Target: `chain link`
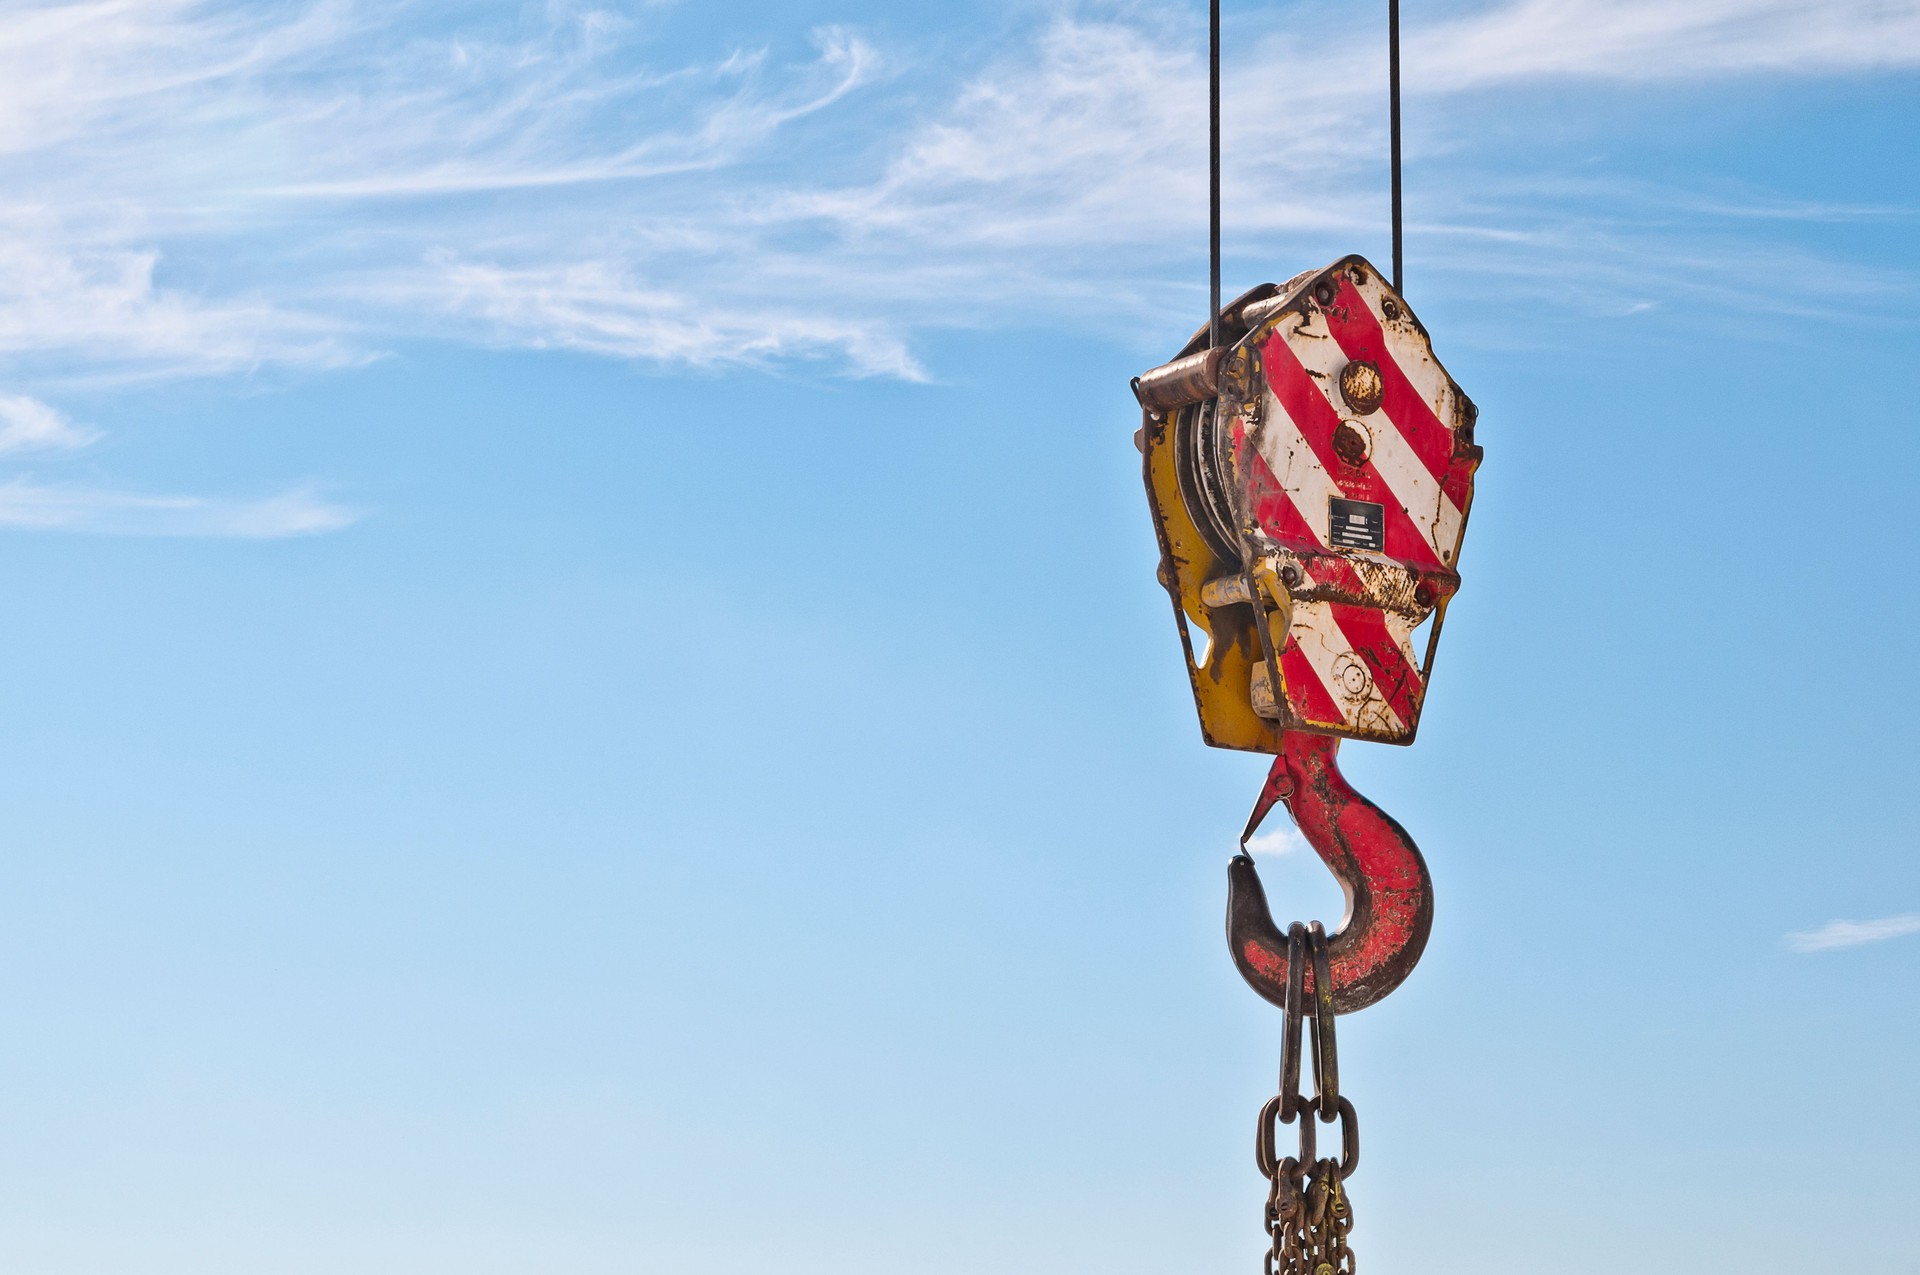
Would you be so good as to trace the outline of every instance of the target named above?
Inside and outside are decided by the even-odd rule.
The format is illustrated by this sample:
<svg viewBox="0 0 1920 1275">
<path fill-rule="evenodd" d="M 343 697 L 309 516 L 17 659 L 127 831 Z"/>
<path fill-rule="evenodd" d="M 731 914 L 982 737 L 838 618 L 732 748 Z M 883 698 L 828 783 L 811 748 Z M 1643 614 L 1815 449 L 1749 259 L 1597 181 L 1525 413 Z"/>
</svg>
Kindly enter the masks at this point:
<svg viewBox="0 0 1920 1275">
<path fill-rule="evenodd" d="M 1295 922 L 1288 931 L 1288 980 L 1279 1093 L 1263 1106 L 1256 1135 L 1256 1165 L 1269 1185 L 1264 1224 L 1271 1241 L 1264 1260 L 1264 1275 L 1355 1275 L 1355 1258 L 1347 1240 L 1353 1224 L 1352 1206 L 1344 1184 L 1358 1164 L 1358 1121 L 1351 1101 L 1340 1095 L 1327 936 L 1318 922 L 1305 926 Z M 1316 1121 L 1341 1126 L 1341 1153 L 1338 1158 L 1318 1156 Z M 1299 1092 L 1303 1025 L 1310 1036 L 1315 1093 L 1310 1101 Z M 1297 1123 L 1297 1155 L 1279 1155 L 1279 1126 Z M 1310 960 L 1314 970 L 1314 1013 L 1308 1018 L 1304 1001 L 1305 970 Z"/>
</svg>

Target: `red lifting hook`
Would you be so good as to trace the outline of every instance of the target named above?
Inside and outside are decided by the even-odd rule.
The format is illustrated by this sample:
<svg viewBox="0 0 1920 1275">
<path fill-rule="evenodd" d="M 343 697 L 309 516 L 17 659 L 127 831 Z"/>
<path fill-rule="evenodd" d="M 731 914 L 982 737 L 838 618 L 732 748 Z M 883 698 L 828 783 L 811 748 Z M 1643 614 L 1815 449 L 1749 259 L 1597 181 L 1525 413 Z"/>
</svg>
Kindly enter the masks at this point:
<svg viewBox="0 0 1920 1275">
<path fill-rule="evenodd" d="M 1302 833 L 1344 888 L 1347 914 L 1328 944 L 1334 1010 L 1339 1014 L 1360 1010 L 1387 995 L 1403 982 L 1423 953 L 1432 923 L 1431 879 L 1422 855 L 1403 827 L 1349 785 L 1337 767 L 1338 737 L 1288 731 L 1242 837 L 1242 852 L 1230 862 L 1227 932 L 1233 958 L 1244 979 L 1265 999 L 1284 1008 L 1288 978 L 1288 939 L 1273 921 L 1259 877 L 1245 846 L 1276 802 L 1284 802 Z M 1314 970 L 1305 970 L 1305 993 L 1314 995 Z"/>
</svg>

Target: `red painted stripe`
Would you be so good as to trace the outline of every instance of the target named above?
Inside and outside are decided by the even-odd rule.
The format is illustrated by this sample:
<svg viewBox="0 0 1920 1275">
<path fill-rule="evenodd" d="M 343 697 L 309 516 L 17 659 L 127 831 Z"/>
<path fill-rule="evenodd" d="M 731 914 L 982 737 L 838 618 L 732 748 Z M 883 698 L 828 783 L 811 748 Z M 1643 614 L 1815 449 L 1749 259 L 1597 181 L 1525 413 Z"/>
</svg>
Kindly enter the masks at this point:
<svg viewBox="0 0 1920 1275">
<path fill-rule="evenodd" d="M 1342 494 L 1349 498 L 1383 504 L 1385 511 L 1384 551 L 1392 558 L 1428 568 L 1442 567 L 1435 550 L 1371 461 L 1357 467 L 1342 461 L 1333 450 L 1332 439 L 1341 419 L 1318 385 L 1277 331 L 1263 348 L 1266 379 L 1279 402 Z M 1327 510 L 1306 511 L 1310 525 L 1328 517 Z"/>
<path fill-rule="evenodd" d="M 1421 697 L 1422 686 L 1417 669 L 1408 662 L 1405 654 L 1388 629 L 1384 614 L 1377 609 L 1333 602 L 1330 607 L 1334 620 L 1354 651 L 1368 665 L 1376 687 L 1403 724 L 1411 726 L 1416 718 Z"/>
<path fill-rule="evenodd" d="M 1381 409 L 1458 509 L 1464 509 L 1471 477 L 1464 465 L 1455 463 L 1453 432 L 1438 417 L 1391 355 L 1389 343 L 1377 317 L 1352 282 L 1341 274 L 1336 304 L 1324 309 L 1329 329 L 1349 359 L 1373 362 L 1380 368 L 1385 392 Z"/>
<path fill-rule="evenodd" d="M 1244 437 L 1244 429 L 1236 429 L 1236 441 L 1242 462 L 1250 471 L 1255 517 L 1270 537 L 1301 549 L 1322 550 L 1326 548 L 1312 525 L 1295 505 L 1263 456 Z"/>
<path fill-rule="evenodd" d="M 1308 658 L 1301 649 L 1297 639 L 1290 637 L 1281 655 L 1281 671 L 1285 684 L 1287 699 L 1295 713 L 1311 723 L 1330 725 L 1346 725 L 1346 717 L 1339 705 L 1321 681 Z"/>
<path fill-rule="evenodd" d="M 1330 554 L 1316 555 L 1304 564 L 1311 579 L 1318 585 L 1352 595 L 1366 595 L 1367 589 L 1350 560 Z"/>
</svg>

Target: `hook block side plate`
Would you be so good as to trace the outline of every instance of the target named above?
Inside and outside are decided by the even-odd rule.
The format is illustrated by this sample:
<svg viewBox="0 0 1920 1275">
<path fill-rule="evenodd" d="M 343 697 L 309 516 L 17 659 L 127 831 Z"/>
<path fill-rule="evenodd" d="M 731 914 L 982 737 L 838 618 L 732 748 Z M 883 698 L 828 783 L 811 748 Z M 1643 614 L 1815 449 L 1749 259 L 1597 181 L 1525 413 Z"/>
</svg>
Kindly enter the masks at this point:
<svg viewBox="0 0 1920 1275">
<path fill-rule="evenodd" d="M 1187 376 L 1144 376 L 1144 477 L 1161 551 L 1160 578 L 1174 599 L 1203 734 L 1210 745 L 1278 754 L 1283 733 L 1299 731 L 1401 744 L 1413 742 L 1447 604 L 1459 589 L 1458 558 L 1482 450 L 1472 442 L 1476 411 L 1434 356 L 1425 328 L 1369 262 L 1351 255 L 1279 287 L 1264 284 L 1228 306 L 1223 334 L 1233 345 Z M 1286 582 L 1284 601 L 1222 587 L 1232 578 L 1255 574 Z M 1206 349 L 1204 330 L 1181 353 L 1190 360 Z M 1269 620 L 1283 609 L 1287 631 L 1274 641 Z M 1206 648 L 1196 653 L 1188 623 L 1207 634 Z M 1415 650 L 1418 629 L 1431 622 L 1423 653 Z M 1196 401 L 1173 403 L 1183 386 Z"/>
</svg>

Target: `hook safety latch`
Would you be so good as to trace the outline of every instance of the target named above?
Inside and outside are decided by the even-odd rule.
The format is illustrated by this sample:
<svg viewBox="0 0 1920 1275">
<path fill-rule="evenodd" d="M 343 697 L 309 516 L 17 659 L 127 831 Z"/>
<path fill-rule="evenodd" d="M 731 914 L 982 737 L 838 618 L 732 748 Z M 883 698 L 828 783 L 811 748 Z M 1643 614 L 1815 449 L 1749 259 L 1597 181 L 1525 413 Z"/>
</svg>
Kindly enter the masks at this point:
<svg viewBox="0 0 1920 1275">
<path fill-rule="evenodd" d="M 1424 950 L 1432 923 L 1431 877 L 1422 855 L 1404 827 L 1349 785 L 1336 764 L 1338 738 L 1288 731 L 1242 837 L 1242 852 L 1229 864 L 1228 939 L 1235 965 L 1255 991 L 1277 1006 L 1286 1007 L 1290 967 L 1288 936 L 1274 922 L 1247 844 L 1275 804 L 1285 803 L 1303 835 L 1342 886 L 1347 905 L 1345 918 L 1327 944 L 1334 1011 L 1347 1014 L 1380 1000 L 1406 979 Z M 1313 968 L 1303 971 L 1308 997 L 1319 996 Z"/>
</svg>

